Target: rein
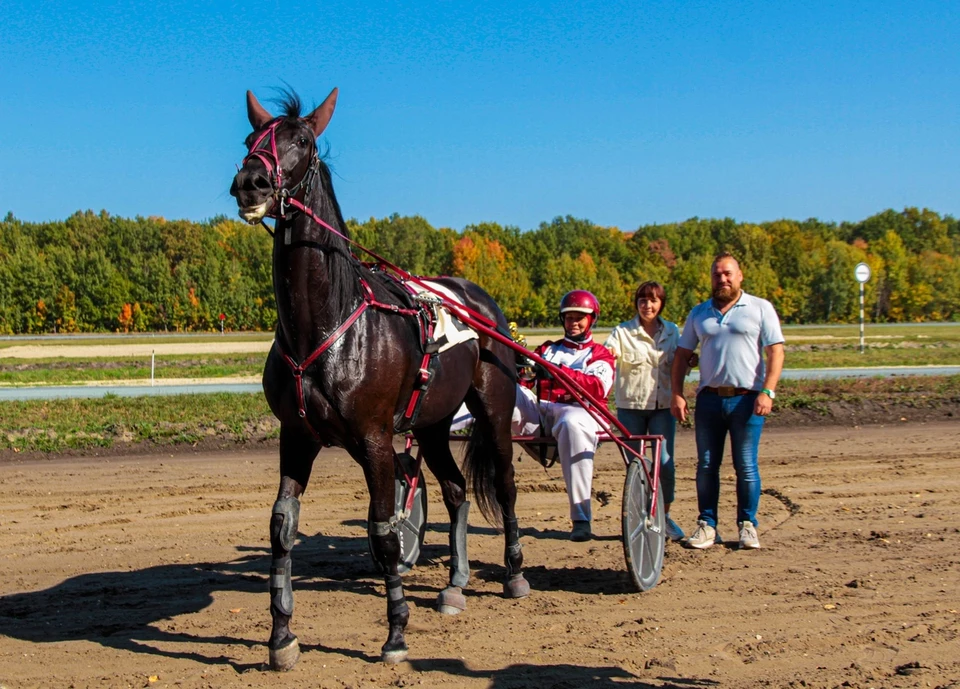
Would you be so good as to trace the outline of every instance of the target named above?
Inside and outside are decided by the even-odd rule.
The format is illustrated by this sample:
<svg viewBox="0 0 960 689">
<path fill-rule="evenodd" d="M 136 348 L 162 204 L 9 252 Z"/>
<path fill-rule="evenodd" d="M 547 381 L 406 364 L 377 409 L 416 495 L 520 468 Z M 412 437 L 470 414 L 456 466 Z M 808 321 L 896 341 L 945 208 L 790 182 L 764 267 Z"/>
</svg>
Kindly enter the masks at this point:
<svg viewBox="0 0 960 689">
<path fill-rule="evenodd" d="M 509 333 L 505 334 L 495 322 L 471 308 L 453 301 L 432 287 L 423 280 L 399 267 L 340 232 L 321 219 L 311 210 L 295 199 L 291 199 L 290 204 L 329 231 L 377 260 L 378 264 L 396 274 L 403 280 L 414 283 L 439 298 L 442 306 L 467 325 L 489 335 L 499 342 L 526 356 L 550 372 L 568 391 L 576 402 L 589 413 L 600 426 L 611 436 L 611 440 L 624 450 L 636 457 L 640 457 L 639 453 L 610 431 L 610 426 L 614 426 L 625 436 L 631 435 L 630 431 L 607 409 L 604 401 L 595 399 L 568 375 L 564 370 L 514 342 Z"/>
</svg>

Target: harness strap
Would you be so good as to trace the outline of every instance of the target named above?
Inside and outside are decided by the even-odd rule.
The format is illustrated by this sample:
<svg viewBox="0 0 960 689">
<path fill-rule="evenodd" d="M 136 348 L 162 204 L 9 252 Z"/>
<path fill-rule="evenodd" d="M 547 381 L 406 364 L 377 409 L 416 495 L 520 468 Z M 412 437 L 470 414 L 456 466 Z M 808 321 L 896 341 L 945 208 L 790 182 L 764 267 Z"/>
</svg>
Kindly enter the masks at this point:
<svg viewBox="0 0 960 689">
<path fill-rule="evenodd" d="M 408 421 L 412 423 L 419 409 L 420 398 L 426 391 L 429 386 L 433 376 L 433 371 L 430 370 L 431 359 L 438 353 L 429 350 L 424 353 L 410 399 L 404 413 L 404 418 Z M 435 320 L 427 318 L 426 341 L 432 341 L 434 332 Z"/>
<path fill-rule="evenodd" d="M 411 309 L 403 308 L 398 305 L 381 302 L 376 299 L 367 281 L 361 278 L 360 281 L 365 293 L 365 301 L 372 307 L 385 311 L 389 311 L 401 315 L 411 316 L 420 314 L 420 309 Z"/>
<path fill-rule="evenodd" d="M 419 398 L 427 389 L 434 373 L 429 368 L 430 359 L 432 355 L 428 353 L 424 355 L 417 375 L 417 379 L 414 384 L 414 388 L 404 414 L 404 418 L 409 420 L 413 417 L 418 405 Z"/>
<path fill-rule="evenodd" d="M 337 329 L 315 350 L 303 362 L 298 364 L 285 350 L 279 338 L 280 352 L 286 362 L 291 369 L 295 379 L 298 402 L 298 411 L 300 418 L 306 419 L 306 410 L 303 389 L 302 378 L 304 371 L 344 334 L 371 304 L 365 299 Z"/>
<path fill-rule="evenodd" d="M 320 344 L 303 362 L 299 363 L 286 351 L 281 339 L 277 339 L 281 355 L 291 370 L 295 380 L 299 416 L 306 424 L 313 435 L 319 439 L 319 435 L 306 418 L 306 406 L 303 387 L 303 373 L 352 326 L 368 307 L 407 316 L 419 316 L 420 309 L 408 309 L 378 301 L 375 297 L 371 288 L 365 279 L 360 278 L 360 283 L 364 293 L 364 299 L 343 323 Z M 410 418 L 413 414 L 420 396 L 426 389 L 432 376 L 429 366 L 430 353 L 423 357 L 410 401 L 406 409 L 405 418 Z M 432 337 L 433 322 L 430 321 L 429 332 Z"/>
</svg>

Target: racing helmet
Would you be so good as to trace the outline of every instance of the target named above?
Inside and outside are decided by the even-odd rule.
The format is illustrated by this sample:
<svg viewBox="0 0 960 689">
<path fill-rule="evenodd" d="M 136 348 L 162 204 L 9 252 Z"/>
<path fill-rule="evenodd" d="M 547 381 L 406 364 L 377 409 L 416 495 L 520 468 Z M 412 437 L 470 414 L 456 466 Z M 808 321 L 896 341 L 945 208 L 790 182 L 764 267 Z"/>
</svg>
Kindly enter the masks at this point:
<svg viewBox="0 0 960 689">
<path fill-rule="evenodd" d="M 559 311 L 561 322 L 565 313 L 573 311 L 587 313 L 591 314 L 590 326 L 591 330 L 598 318 L 600 313 L 600 305 L 595 295 L 588 291 L 584 290 L 574 290 L 569 292 L 561 299 Z"/>
</svg>

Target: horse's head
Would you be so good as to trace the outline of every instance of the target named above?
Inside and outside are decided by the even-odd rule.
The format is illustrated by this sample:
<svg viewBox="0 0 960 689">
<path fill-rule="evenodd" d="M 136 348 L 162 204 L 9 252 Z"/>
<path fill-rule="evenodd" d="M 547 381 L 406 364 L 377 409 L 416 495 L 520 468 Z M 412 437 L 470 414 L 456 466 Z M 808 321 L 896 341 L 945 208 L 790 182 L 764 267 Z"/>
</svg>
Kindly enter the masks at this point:
<svg viewBox="0 0 960 689">
<path fill-rule="evenodd" d="M 285 116 L 275 117 L 262 107 L 250 91 L 246 93 L 248 117 L 254 131 L 246 140 L 249 151 L 232 183 L 230 193 L 237 199 L 240 217 L 252 224 L 258 223 L 266 216 L 283 215 L 285 200 L 297 195 L 303 187 L 308 187 L 319 166 L 316 139 L 326 127 L 334 111 L 338 92 L 335 87 L 324 102 L 306 117 L 299 117 L 299 98 L 295 97 Z"/>
</svg>

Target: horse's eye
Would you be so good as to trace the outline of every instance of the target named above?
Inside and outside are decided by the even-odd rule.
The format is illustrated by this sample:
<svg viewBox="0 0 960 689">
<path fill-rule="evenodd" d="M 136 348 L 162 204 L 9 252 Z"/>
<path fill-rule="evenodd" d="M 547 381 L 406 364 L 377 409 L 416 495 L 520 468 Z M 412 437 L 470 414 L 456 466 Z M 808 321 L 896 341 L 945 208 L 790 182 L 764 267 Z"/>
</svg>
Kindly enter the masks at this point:
<svg viewBox="0 0 960 689">
<path fill-rule="evenodd" d="M 308 139 L 305 137 L 300 137 L 297 142 L 297 145 L 302 148 L 306 148 L 309 143 Z"/>
</svg>

